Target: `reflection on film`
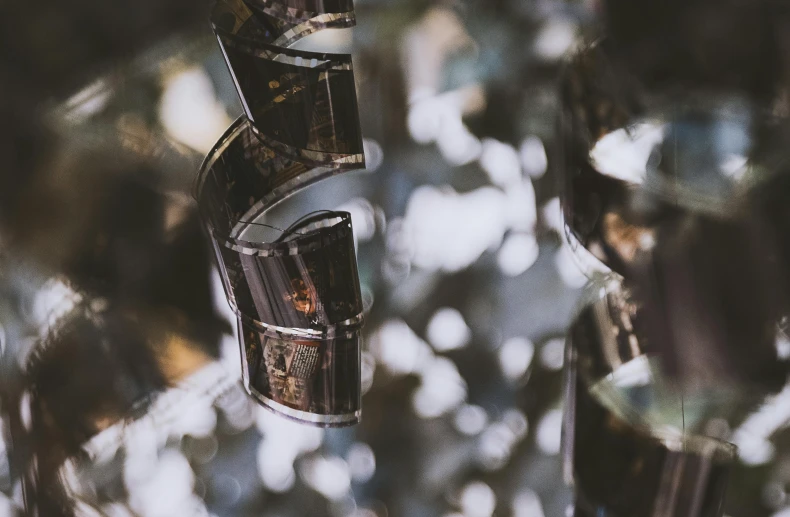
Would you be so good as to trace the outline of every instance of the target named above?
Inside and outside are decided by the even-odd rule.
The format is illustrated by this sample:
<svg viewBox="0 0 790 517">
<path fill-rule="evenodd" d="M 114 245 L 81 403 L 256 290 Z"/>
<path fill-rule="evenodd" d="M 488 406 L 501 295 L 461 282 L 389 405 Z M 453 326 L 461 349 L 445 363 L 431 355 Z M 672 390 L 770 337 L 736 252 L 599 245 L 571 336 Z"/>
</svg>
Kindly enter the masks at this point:
<svg viewBox="0 0 790 517">
<path fill-rule="evenodd" d="M 252 395 L 265 405 L 289 417 L 299 420 L 340 426 L 357 423 L 360 412 L 360 398 L 361 394 L 358 374 L 360 367 L 360 336 L 358 330 L 326 339 L 312 339 L 270 336 L 251 324 L 242 323 L 245 352 L 244 359 L 245 384 Z"/>
</svg>

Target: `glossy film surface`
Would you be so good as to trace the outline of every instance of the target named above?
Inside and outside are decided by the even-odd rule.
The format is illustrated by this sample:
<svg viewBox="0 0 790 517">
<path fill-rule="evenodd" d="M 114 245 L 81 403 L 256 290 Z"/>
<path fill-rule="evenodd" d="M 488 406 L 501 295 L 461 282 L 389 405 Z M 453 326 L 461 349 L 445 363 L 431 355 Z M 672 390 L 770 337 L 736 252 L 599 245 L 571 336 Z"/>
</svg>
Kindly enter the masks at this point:
<svg viewBox="0 0 790 517">
<path fill-rule="evenodd" d="M 364 167 L 351 56 L 290 50 L 286 46 L 319 29 L 354 25 L 351 2 L 283 3 L 228 0 L 217 3 L 212 18 L 213 26 L 245 111 L 208 154 L 196 181 L 195 193 L 206 227 L 212 239 L 228 300 L 237 315 L 245 387 L 263 406 L 292 419 L 323 426 L 353 425 L 360 416 L 360 327 L 362 323 L 362 305 L 350 215 L 345 212 L 315 211 L 284 229 L 267 223 L 267 211 L 282 200 L 318 181 L 344 171 Z"/>
</svg>

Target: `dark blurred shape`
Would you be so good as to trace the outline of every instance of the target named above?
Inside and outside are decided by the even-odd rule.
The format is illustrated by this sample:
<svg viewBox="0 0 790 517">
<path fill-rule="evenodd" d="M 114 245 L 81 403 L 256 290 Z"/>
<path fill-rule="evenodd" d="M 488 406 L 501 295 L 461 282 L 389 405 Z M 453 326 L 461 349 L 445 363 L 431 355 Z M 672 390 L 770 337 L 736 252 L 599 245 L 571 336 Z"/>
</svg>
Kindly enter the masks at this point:
<svg viewBox="0 0 790 517">
<path fill-rule="evenodd" d="M 194 28 L 206 19 L 208 8 L 199 2 L 184 0 L 157 0 L 106 2 L 91 0 L 46 0 L 34 3 L 18 0 L 14 0 L 0 4 L 0 89 L 4 92 L 0 104 L 3 126 L 0 130 L 0 151 L 5 159 L 0 181 L 0 229 L 18 220 L 18 210 L 31 201 L 23 192 L 36 182 L 45 165 L 51 159 L 58 144 L 56 136 L 44 120 L 44 106 L 54 101 L 62 100 L 109 68 L 129 60 L 158 41 L 171 36 L 177 32 Z"/>
<path fill-rule="evenodd" d="M 781 89 L 788 89 L 790 49 L 787 45 L 790 28 L 790 6 L 782 0 L 604 0 L 602 10 L 607 33 L 613 40 L 615 57 L 648 88 L 676 89 L 678 93 L 688 88 L 704 88 L 711 91 L 739 91 L 764 101 L 773 99 Z"/>
<path fill-rule="evenodd" d="M 229 326 L 213 308 L 210 279 L 211 263 L 196 212 L 160 187 L 160 178 L 166 174 L 165 166 L 135 147 L 124 148 L 126 135 L 114 130 L 92 140 L 89 130 L 70 135 L 58 130 L 51 114 L 45 120 L 41 101 L 14 128 L 22 156 L 2 172 L 11 184 L 12 201 L 4 205 L 0 227 L 5 255 L 21 262 L 43 280 L 54 279 L 71 292 L 78 306 L 61 321 L 45 321 L 53 327 L 33 330 L 46 334 L 34 347 L 27 371 L 19 368 L 28 352 L 21 342 L 12 342 L 3 361 L 2 405 L 8 420 L 9 448 L 15 479 L 23 478 L 24 506 L 29 515 L 73 515 L 72 502 L 63 494 L 57 472 L 64 459 L 79 453 L 81 443 L 115 422 L 132 420 L 144 414 L 147 403 L 163 389 L 218 356 L 219 339 Z M 17 315 L 25 324 L 31 309 L 21 306 Z M 24 407 L 29 407 L 31 420 L 25 424 Z"/>
<path fill-rule="evenodd" d="M 120 420 L 131 421 L 145 414 L 148 404 L 161 391 L 218 356 L 220 335 L 229 330 L 225 321 L 216 313 L 212 302 L 209 257 L 196 214 L 186 209 L 180 223 L 167 227 L 168 199 L 135 180 L 121 176 L 93 192 L 92 203 L 79 208 L 90 211 L 89 224 L 81 226 L 80 235 L 61 256 L 54 269 L 82 301 L 53 326 L 32 353 L 23 384 L 30 392 L 32 423 L 30 434 L 19 429 L 14 438 L 17 465 L 37 465 L 27 473 L 26 510 L 44 515 L 55 515 L 53 505 L 69 516 L 69 501 L 61 492 L 57 472 L 65 459 L 78 453 L 81 445 L 97 433 Z M 57 231 L 58 225 L 53 223 L 46 231 Z"/>
<path fill-rule="evenodd" d="M 689 517 L 720 517 L 722 513 L 730 466 L 737 456 L 733 445 L 710 438 L 663 431 L 646 417 L 658 403 L 658 380 L 651 378 L 650 352 L 644 348 L 644 333 L 639 322 L 648 310 L 639 308 L 626 294 L 612 286 L 585 309 L 571 326 L 567 354 L 567 390 L 565 431 L 566 447 L 566 463 L 573 478 L 577 497 L 575 516 L 582 517 L 609 515 L 644 517 L 666 516 Z"/>
<path fill-rule="evenodd" d="M 23 392 L 11 391 L 10 383 L 5 386 L 5 400 L 18 400 L 19 408 L 8 408 L 5 415 L 12 424 L 12 460 L 23 480 L 23 494 L 26 513 L 30 515 L 73 516 L 73 502 L 67 497 L 58 474 L 61 466 L 66 459 L 80 454 L 80 446 L 91 437 L 118 421 L 142 415 L 152 397 L 167 385 L 153 349 L 139 322 L 118 311 L 94 312 L 88 305 L 80 305 L 61 320 L 37 346 L 28 362 Z"/>
<path fill-rule="evenodd" d="M 14 90 L 4 93 L 6 98 L 19 99 L 18 94 L 34 99 L 60 97 L 82 86 L 95 77 L 107 67 L 128 59 L 162 39 L 171 36 L 181 30 L 194 28 L 205 22 L 208 10 L 208 3 L 185 0 L 121 0 L 110 3 L 93 0 L 45 0 L 33 3 L 20 0 L 11 0 L 0 7 L 0 78 Z"/>
<path fill-rule="evenodd" d="M 37 449 L 38 466 L 40 473 L 56 469 L 67 456 L 77 453 L 81 444 L 116 421 L 144 414 L 147 400 L 168 384 L 158 364 L 156 353 L 139 322 L 120 311 L 108 311 L 96 313 L 87 307 L 82 306 L 77 308 L 52 330 L 48 336 L 33 353 L 27 372 L 31 394 L 34 432 L 37 436 Z"/>
<path fill-rule="evenodd" d="M 165 332 L 176 332 L 194 344 L 199 344 L 208 355 L 217 358 L 219 337 L 229 329 L 213 307 L 210 281 L 211 264 L 197 214 L 187 206 L 170 206 L 168 199 L 148 186 L 122 178 L 108 186 L 103 193 L 96 193 L 95 212 L 77 240 L 74 255 L 66 258 L 63 270 L 75 288 L 94 297 L 101 297 Z M 182 211 L 173 217 L 181 220 L 167 221 L 168 211 Z"/>
</svg>

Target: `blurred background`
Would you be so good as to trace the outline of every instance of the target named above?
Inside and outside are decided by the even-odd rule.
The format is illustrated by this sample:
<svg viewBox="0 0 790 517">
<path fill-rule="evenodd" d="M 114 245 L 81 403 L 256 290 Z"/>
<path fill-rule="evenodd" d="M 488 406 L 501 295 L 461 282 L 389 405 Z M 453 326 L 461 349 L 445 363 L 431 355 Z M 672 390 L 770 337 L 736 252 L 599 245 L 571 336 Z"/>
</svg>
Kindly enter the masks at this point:
<svg viewBox="0 0 790 517">
<path fill-rule="evenodd" d="M 563 338 L 585 279 L 563 237 L 554 153 L 559 74 L 564 57 L 584 38 L 594 37 L 596 2 L 577 0 L 356 0 L 357 27 L 322 31 L 298 43 L 299 48 L 353 53 L 367 168 L 319 183 L 277 207 L 274 219 L 288 223 L 314 209 L 340 209 L 352 214 L 363 295 L 368 313 L 364 332 L 362 423 L 354 428 L 323 430 L 294 424 L 256 405 L 239 387 L 240 358 L 229 309 L 197 223 L 191 185 L 203 157 L 242 109 L 203 10 L 189 2 L 51 2 L 0 7 L 3 170 L 0 174 L 0 338 L 4 442 L 0 441 L 0 517 L 22 515 L 25 503 L 48 497 L 48 483 L 62 483 L 71 506 L 38 514 L 141 516 L 560 517 L 573 514 L 573 492 L 563 482 L 561 454 Z M 81 350 L 78 344 L 59 356 L 49 344 L 76 332 L 78 343 L 90 341 L 78 326 L 61 323 L 77 307 L 84 307 L 85 321 L 114 321 L 111 313 L 140 324 L 144 340 L 165 343 L 147 359 L 134 355 L 134 337 L 122 323 L 116 332 L 130 343 L 126 352 Z M 756 456 L 741 482 L 758 500 L 744 516 L 783 515 L 790 464 L 772 448 Z M 157 360 L 165 375 L 100 375 Z M 31 374 L 52 379 L 28 391 Z M 154 391 L 144 407 L 129 402 Z"/>
</svg>

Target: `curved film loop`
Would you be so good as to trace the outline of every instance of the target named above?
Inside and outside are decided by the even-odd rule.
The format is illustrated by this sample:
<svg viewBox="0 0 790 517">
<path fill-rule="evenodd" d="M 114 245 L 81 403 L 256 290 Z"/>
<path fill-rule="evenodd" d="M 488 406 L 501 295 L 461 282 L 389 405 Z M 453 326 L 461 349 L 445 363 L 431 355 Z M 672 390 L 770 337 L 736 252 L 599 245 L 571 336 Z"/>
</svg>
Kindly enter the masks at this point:
<svg viewBox="0 0 790 517">
<path fill-rule="evenodd" d="M 600 295 L 571 326 L 568 356 L 566 442 L 566 468 L 576 486 L 578 516 L 719 516 L 734 449 L 729 444 L 689 433 L 716 433 L 702 425 L 716 417 L 736 426 L 787 384 L 788 361 L 777 353 L 777 340 L 790 306 L 787 269 L 790 258 L 784 208 L 788 182 L 786 144 L 789 125 L 785 114 L 743 84 L 713 84 L 694 69 L 675 70 L 674 82 L 657 81 L 623 61 L 622 42 L 607 36 L 574 54 L 561 79 L 560 159 L 563 178 L 562 206 L 567 243 L 584 271 L 595 283 L 602 272 L 617 277 L 619 286 Z"/>
<path fill-rule="evenodd" d="M 679 429 L 666 429 L 642 415 L 653 403 L 651 391 L 651 355 L 640 335 L 639 312 L 625 293 L 616 288 L 603 293 L 599 299 L 582 311 L 571 327 L 566 355 L 566 410 L 564 427 L 566 473 L 576 486 L 576 517 L 610 516 L 617 517 L 721 517 L 730 467 L 738 454 L 734 445 L 702 435 L 688 435 Z"/>
<path fill-rule="evenodd" d="M 221 137 L 202 165 L 195 184 L 195 194 L 205 226 L 212 240 L 229 304 L 237 315 L 245 389 L 264 406 L 288 418 L 319 426 L 340 426 L 358 423 L 360 412 L 360 330 L 363 312 L 350 215 L 345 212 L 320 211 L 301 219 L 285 230 L 266 224 L 266 211 L 291 195 L 319 181 L 348 170 L 365 167 L 351 56 L 295 50 L 286 47 L 317 30 L 352 26 L 355 22 L 351 0 L 293 0 L 281 2 L 266 0 L 220 0 L 215 7 L 211 22 L 246 112 Z"/>
</svg>

